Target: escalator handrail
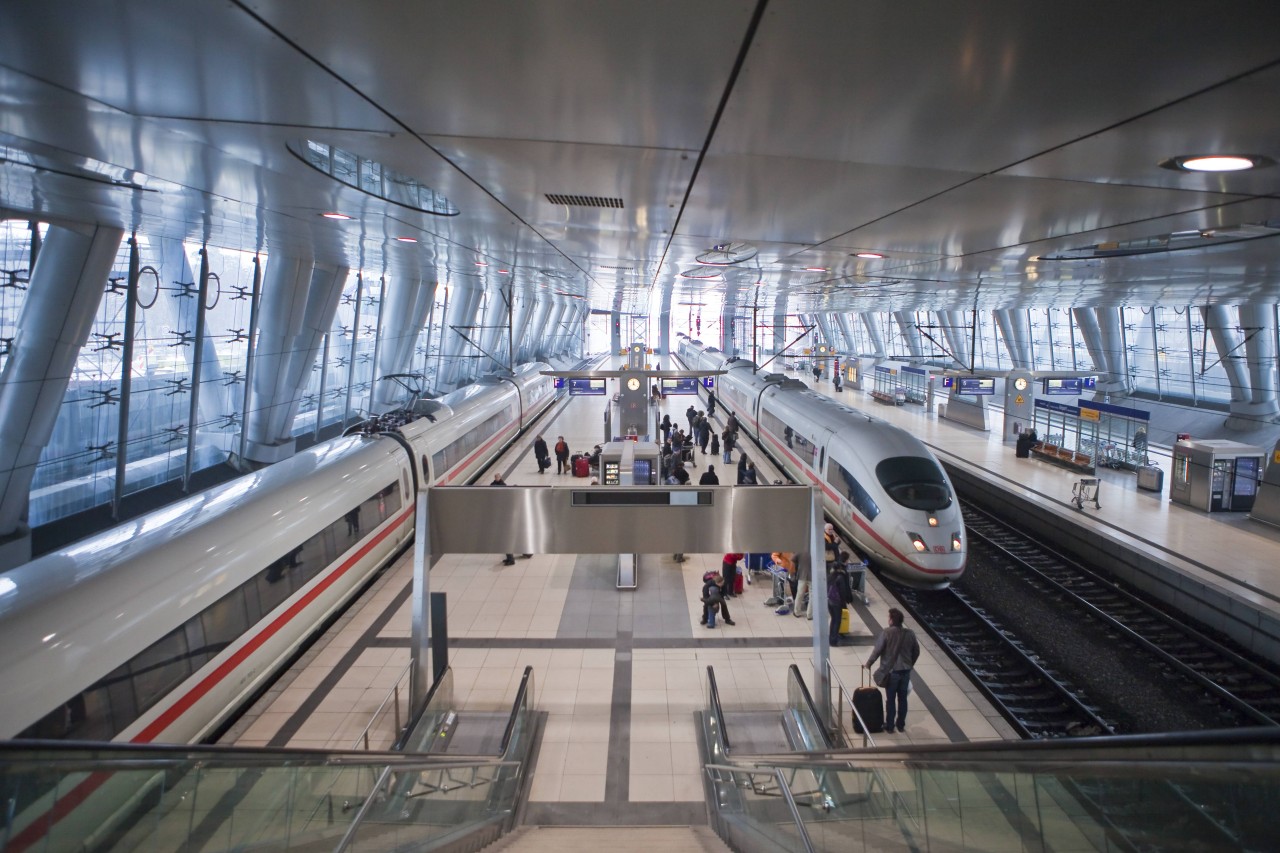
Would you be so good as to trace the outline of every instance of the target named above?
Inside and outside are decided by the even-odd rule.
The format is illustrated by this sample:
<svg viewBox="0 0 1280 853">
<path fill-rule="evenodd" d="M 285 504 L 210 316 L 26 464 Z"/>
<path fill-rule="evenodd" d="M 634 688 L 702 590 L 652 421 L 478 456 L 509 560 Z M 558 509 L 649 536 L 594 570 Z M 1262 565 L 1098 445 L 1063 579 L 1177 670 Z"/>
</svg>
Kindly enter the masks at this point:
<svg viewBox="0 0 1280 853">
<path fill-rule="evenodd" d="M 796 682 L 800 690 L 803 701 L 809 712 L 817 723 L 818 728 L 822 734 L 823 744 L 826 750 L 831 750 L 837 748 L 837 744 L 832 740 L 829 730 L 822 717 L 818 712 L 811 695 L 797 665 L 793 663 L 789 667 L 788 673 Z"/>
<path fill-rule="evenodd" d="M 762 773 L 767 773 L 773 776 L 787 806 L 790 814 L 797 828 L 805 853 L 816 853 L 816 849 L 810 837 L 790 787 L 780 769 L 772 768 L 753 769 L 749 767 L 738 765 L 709 764 L 704 766 L 704 771 L 717 771 L 731 774 L 744 773 L 750 775 Z"/>
<path fill-rule="evenodd" d="M 505 758 L 517 720 L 527 696 L 531 694 L 533 679 L 533 666 L 526 666 L 522 678 L 517 694 L 512 706 L 511 712 L 504 730 L 499 750 L 499 755 Z"/>
<path fill-rule="evenodd" d="M 439 688 L 451 674 L 451 667 L 446 666 L 432 684 L 423 700 L 421 707 L 415 710 L 411 709 L 410 719 L 392 747 L 394 752 L 403 752 L 410 736 L 416 729 Z"/>
<path fill-rule="evenodd" d="M 712 665 L 706 665 L 709 687 L 709 695 L 712 712 L 716 719 L 720 736 L 724 744 L 726 753 L 728 753 L 731 745 L 725 722 L 724 714 Z"/>
</svg>

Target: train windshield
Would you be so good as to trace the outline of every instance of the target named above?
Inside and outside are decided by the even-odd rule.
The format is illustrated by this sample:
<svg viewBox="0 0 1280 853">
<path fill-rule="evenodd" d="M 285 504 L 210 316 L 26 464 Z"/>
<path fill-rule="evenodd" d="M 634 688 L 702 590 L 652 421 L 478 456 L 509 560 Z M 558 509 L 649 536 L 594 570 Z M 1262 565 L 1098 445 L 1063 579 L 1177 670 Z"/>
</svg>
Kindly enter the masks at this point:
<svg viewBox="0 0 1280 853">
<path fill-rule="evenodd" d="M 876 467 L 876 476 L 882 486 L 894 501 L 906 508 L 928 512 L 936 512 L 951 506 L 952 496 L 940 466 L 931 459 L 914 456 L 902 456 L 882 460 Z"/>
</svg>

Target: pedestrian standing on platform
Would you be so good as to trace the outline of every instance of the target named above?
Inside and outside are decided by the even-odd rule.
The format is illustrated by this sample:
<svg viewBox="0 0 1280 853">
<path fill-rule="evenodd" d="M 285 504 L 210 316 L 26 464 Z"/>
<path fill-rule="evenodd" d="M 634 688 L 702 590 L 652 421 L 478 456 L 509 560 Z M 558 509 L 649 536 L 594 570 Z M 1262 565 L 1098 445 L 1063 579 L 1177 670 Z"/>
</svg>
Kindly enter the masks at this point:
<svg viewBox="0 0 1280 853">
<path fill-rule="evenodd" d="M 732 598 L 737 592 L 738 562 L 743 559 L 744 554 L 738 553 L 728 553 L 723 556 L 721 572 L 724 581 L 723 598 Z"/>
<path fill-rule="evenodd" d="M 828 568 L 837 561 L 841 548 L 841 544 L 833 524 L 828 522 L 824 526 L 823 540 L 824 548 L 824 560 Z"/>
<path fill-rule="evenodd" d="M 841 552 L 840 559 L 833 565 L 828 573 L 828 608 L 830 620 L 829 635 L 829 645 L 836 648 L 840 643 L 840 626 L 846 606 L 853 602 L 853 595 L 849 575 L 844 565 L 849 556 L 848 552 Z"/>
<path fill-rule="evenodd" d="M 908 706 L 907 697 L 910 689 L 912 669 L 919 656 L 920 647 L 914 632 L 903 627 L 903 614 L 898 608 L 891 608 L 889 612 L 890 625 L 882 631 L 865 666 L 868 670 L 877 659 L 882 659 L 881 670 L 885 670 L 887 677 L 882 685 L 879 678 L 879 671 L 873 678 L 886 689 L 886 705 L 885 732 L 905 732 L 905 722 Z"/>
<path fill-rule="evenodd" d="M 709 389 L 708 392 L 708 405 L 707 414 L 708 418 L 713 417 L 715 412 L 716 404 L 716 398 L 714 392 Z"/>
<path fill-rule="evenodd" d="M 711 435 L 710 454 L 714 456 L 719 456 L 721 452 L 720 443 L 720 437 L 718 433 L 711 429 Z"/>
<path fill-rule="evenodd" d="M 711 428 L 709 418 L 704 415 L 700 415 L 698 426 L 698 443 L 702 455 L 706 455 L 711 432 Z"/>
<path fill-rule="evenodd" d="M 740 485 L 744 484 L 745 472 L 748 461 L 749 461 L 745 453 L 740 455 L 737 466 L 736 484 Z"/>
<path fill-rule="evenodd" d="M 493 479 L 489 485 L 492 486 L 500 486 L 504 487 L 508 485 L 500 473 L 494 475 Z M 515 559 L 514 554 L 507 553 L 503 561 L 503 565 L 515 565 Z"/>
<path fill-rule="evenodd" d="M 569 460 L 570 454 L 569 447 L 563 436 L 559 436 L 554 449 L 557 463 L 557 474 L 571 473 Z"/>
<path fill-rule="evenodd" d="M 821 365 L 815 361 L 813 365 L 812 371 L 814 376 L 815 384 L 821 379 L 822 371 Z"/>
<path fill-rule="evenodd" d="M 537 464 L 539 475 L 544 474 L 546 469 L 550 467 L 550 454 L 543 435 L 539 434 L 535 440 L 533 446 L 533 450 Z"/>
<path fill-rule="evenodd" d="M 692 434 L 697 415 L 698 413 L 695 407 L 691 404 L 686 411 L 686 416 L 689 427 L 689 432 Z"/>
<path fill-rule="evenodd" d="M 720 484 L 713 465 L 708 465 L 707 471 L 702 474 L 699 481 L 699 485 L 718 485 Z"/>
<path fill-rule="evenodd" d="M 727 465 L 732 463 L 732 455 L 736 442 L 736 434 L 727 427 L 722 433 L 723 463 Z"/>
<path fill-rule="evenodd" d="M 664 414 L 660 426 L 661 431 L 663 435 L 663 439 L 664 443 L 669 441 L 672 428 L 672 426 L 669 414 Z"/>
</svg>

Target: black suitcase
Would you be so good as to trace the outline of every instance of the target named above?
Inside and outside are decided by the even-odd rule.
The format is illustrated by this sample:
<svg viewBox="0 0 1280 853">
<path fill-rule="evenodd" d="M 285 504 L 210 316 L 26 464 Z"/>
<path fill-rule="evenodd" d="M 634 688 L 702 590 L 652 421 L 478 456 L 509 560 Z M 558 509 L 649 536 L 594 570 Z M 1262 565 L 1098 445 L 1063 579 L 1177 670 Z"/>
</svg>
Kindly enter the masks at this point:
<svg viewBox="0 0 1280 853">
<path fill-rule="evenodd" d="M 853 725 L 856 733 L 863 734 L 863 727 L 859 717 L 866 722 L 867 729 L 873 734 L 882 732 L 884 727 L 884 703 L 881 691 L 878 687 L 872 686 L 855 688 L 852 699 L 854 708 L 853 715 Z"/>
</svg>

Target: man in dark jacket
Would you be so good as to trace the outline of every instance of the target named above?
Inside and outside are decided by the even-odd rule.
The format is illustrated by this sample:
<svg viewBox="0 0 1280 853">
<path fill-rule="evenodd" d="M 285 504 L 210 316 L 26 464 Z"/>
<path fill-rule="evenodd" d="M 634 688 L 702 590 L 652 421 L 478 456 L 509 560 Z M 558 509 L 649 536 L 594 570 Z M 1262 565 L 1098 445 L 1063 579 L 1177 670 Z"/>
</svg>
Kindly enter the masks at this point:
<svg viewBox="0 0 1280 853">
<path fill-rule="evenodd" d="M 876 660 L 882 657 L 884 666 L 888 669 L 888 679 L 883 685 L 886 691 L 886 706 L 885 729 L 886 733 L 904 732 L 908 693 L 913 666 L 918 658 L 920 649 L 917 638 L 912 631 L 903 627 L 903 613 L 895 607 L 889 610 L 890 625 L 882 631 L 865 666 L 868 670 Z"/>
<path fill-rule="evenodd" d="M 709 418 L 714 416 L 716 405 L 716 397 L 713 391 L 708 390 L 708 404 L 707 415 Z"/>
<path fill-rule="evenodd" d="M 707 471 L 702 474 L 699 481 L 699 485 L 719 485 L 720 483 L 713 465 L 708 465 Z"/>
<path fill-rule="evenodd" d="M 830 646 L 835 647 L 840 645 L 840 625 L 845 607 L 853 602 L 853 595 L 849 575 L 846 569 L 846 565 L 849 555 L 847 551 L 842 551 L 838 560 L 832 565 L 828 574 L 828 608 L 830 620 L 829 637 Z"/>
<path fill-rule="evenodd" d="M 543 474 L 550 465 L 550 456 L 548 447 L 543 436 L 541 434 L 537 436 L 533 445 L 533 450 L 537 464 L 539 474 Z"/>
</svg>

